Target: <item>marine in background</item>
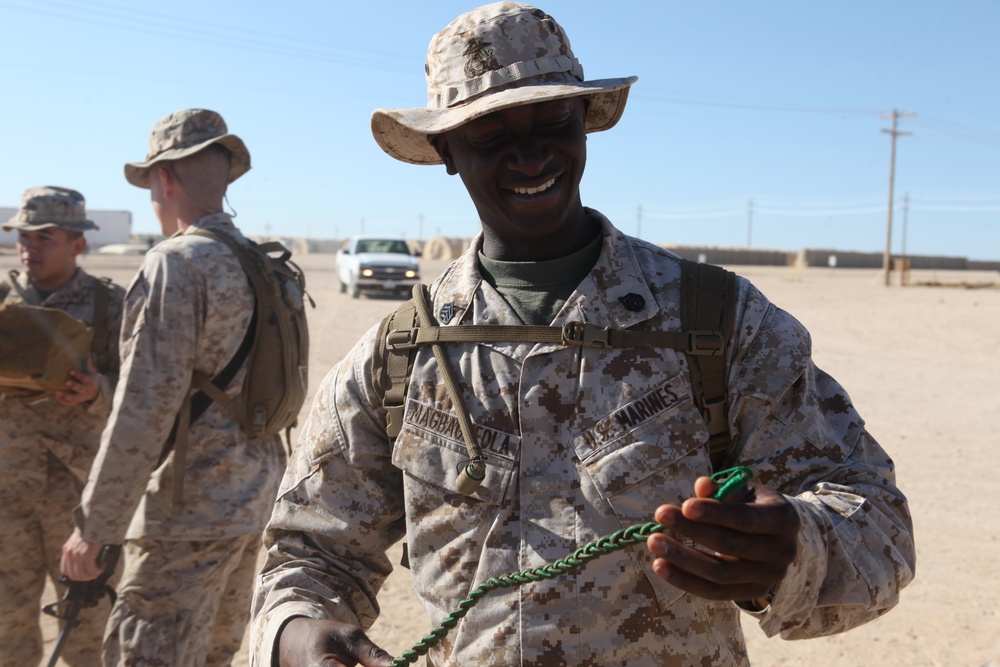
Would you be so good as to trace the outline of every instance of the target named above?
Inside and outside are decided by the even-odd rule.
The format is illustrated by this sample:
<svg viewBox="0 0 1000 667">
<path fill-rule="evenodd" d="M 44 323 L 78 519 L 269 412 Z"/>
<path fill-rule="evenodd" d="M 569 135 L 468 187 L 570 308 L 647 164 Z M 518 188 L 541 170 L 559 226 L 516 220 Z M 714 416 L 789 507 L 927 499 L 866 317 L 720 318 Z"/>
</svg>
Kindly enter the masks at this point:
<svg viewBox="0 0 1000 667">
<path fill-rule="evenodd" d="M 166 239 L 149 250 L 127 293 L 122 336 L 122 372 L 110 418 L 75 517 L 77 530 L 63 548 L 63 571 L 74 580 L 88 580 L 100 573 L 95 560 L 103 544 L 123 544 L 124 568 L 104 647 L 105 665 L 228 666 L 244 635 L 262 529 L 271 508 L 286 458 L 278 436 L 251 439 L 223 406 L 214 401 L 185 427 L 179 416 L 191 390 L 193 373 L 216 379 L 237 356 L 254 315 L 254 294 L 237 256 L 222 242 L 195 232 L 208 229 L 248 244 L 223 206 L 229 185 L 250 169 L 250 153 L 241 138 L 229 132 L 221 115 L 207 109 L 186 109 L 169 114 L 152 127 L 146 161 L 125 164 L 127 182 L 150 191 L 151 203 Z M 230 397 L 238 395 L 247 366 L 244 359 L 223 391 Z"/>
<path fill-rule="evenodd" d="M 79 192 L 63 187 L 42 186 L 25 190 L 17 214 L 5 223 L 2 229 L 17 232 L 17 249 L 23 270 L 0 277 L 0 309 L 21 305 L 58 309 L 93 329 L 88 359 L 82 368 L 70 371 L 56 392 L 13 381 L 5 384 L 3 364 L 0 360 L 0 468 L 3 472 L 0 498 L 0 667 L 36 666 L 42 659 L 43 644 L 39 621 L 46 576 L 52 579 L 60 598 L 65 590 L 60 583 L 60 548 L 73 531 L 72 517 L 107 420 L 119 371 L 119 332 L 122 319 L 124 288 L 90 274 L 78 264 L 87 247 L 86 233 L 99 227 L 87 218 L 84 198 Z M 80 614 L 80 620 L 61 656 L 71 667 L 99 667 L 101 641 L 111 606 L 105 602 Z M 19 335 L 45 337 L 43 330 L 33 333 L 28 329 Z"/>
</svg>

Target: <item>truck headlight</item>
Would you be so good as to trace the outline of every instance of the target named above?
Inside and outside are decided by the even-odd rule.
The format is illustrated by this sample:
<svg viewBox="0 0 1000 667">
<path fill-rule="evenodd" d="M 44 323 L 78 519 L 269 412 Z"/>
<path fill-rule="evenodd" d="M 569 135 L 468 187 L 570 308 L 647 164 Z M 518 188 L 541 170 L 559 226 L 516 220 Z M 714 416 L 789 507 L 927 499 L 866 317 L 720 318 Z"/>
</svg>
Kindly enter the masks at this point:
<svg viewBox="0 0 1000 667">
<path fill-rule="evenodd" d="M 362 276 L 366 277 L 370 277 L 374 275 L 374 274 L 373 270 L 369 268 L 366 268 L 361 270 L 361 272 Z"/>
<path fill-rule="evenodd" d="M 417 273 L 416 271 L 411 269 L 412 270 L 407 270 L 405 273 L 405 277 L 408 278 L 413 278 L 417 277 Z"/>
</svg>

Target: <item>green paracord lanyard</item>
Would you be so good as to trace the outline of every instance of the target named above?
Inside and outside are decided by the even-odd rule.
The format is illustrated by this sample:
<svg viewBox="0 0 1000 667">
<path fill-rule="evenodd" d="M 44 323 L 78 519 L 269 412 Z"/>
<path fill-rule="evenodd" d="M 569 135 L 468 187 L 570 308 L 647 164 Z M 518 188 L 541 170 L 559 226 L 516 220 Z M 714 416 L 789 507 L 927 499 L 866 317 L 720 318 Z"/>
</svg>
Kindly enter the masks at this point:
<svg viewBox="0 0 1000 667">
<path fill-rule="evenodd" d="M 639 543 L 653 534 L 664 530 L 663 526 L 654 522 L 637 524 L 595 540 L 579 548 L 566 557 L 548 565 L 492 578 L 477 586 L 429 635 L 391 662 L 389 667 L 400 667 L 414 663 L 445 637 L 480 599 L 490 591 L 501 588 L 518 586 L 526 583 L 549 579 L 581 567 L 599 556 Z M 743 487 L 754 475 L 749 468 L 740 466 L 714 473 L 711 478 L 712 482 L 721 485 L 712 495 L 712 499 L 722 500 Z"/>
</svg>

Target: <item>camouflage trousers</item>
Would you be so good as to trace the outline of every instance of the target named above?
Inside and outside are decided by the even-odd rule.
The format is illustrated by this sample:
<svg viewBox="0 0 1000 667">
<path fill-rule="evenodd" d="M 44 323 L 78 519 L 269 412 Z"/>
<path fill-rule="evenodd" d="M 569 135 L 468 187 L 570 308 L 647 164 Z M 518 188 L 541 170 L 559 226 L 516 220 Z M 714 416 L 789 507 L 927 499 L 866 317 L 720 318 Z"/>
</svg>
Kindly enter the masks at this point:
<svg viewBox="0 0 1000 667">
<path fill-rule="evenodd" d="M 261 542 L 259 533 L 214 541 L 128 540 L 123 549 L 125 565 L 104 643 L 104 663 L 106 667 L 124 666 L 133 667 L 227 667 L 241 644 L 250 613 L 250 602 Z"/>
<path fill-rule="evenodd" d="M 62 598 L 65 588 L 59 584 L 61 547 L 73 531 L 72 510 L 79 502 L 82 485 L 58 460 L 50 456 L 43 476 L 40 465 L 36 478 L 28 482 L 37 492 L 12 494 L 0 493 L 0 667 L 35 667 L 44 659 L 40 623 L 41 607 Z M 74 628 L 61 654 L 64 663 L 77 667 L 100 667 L 101 642 L 111 605 L 105 597 L 98 607 L 81 610 L 79 617 L 80 624 Z M 57 598 L 42 600 L 47 575 L 55 584 Z M 14 475 L 14 471 L 3 471 L 6 476 Z"/>
</svg>

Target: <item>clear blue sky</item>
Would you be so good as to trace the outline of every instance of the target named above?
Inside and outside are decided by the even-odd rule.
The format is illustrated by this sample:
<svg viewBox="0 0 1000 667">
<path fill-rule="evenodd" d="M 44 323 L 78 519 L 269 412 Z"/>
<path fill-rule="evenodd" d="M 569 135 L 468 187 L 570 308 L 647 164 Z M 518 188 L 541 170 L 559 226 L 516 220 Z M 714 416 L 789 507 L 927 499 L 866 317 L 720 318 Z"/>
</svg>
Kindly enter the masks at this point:
<svg viewBox="0 0 1000 667">
<path fill-rule="evenodd" d="M 638 75 L 624 118 L 614 130 L 590 136 L 582 199 L 626 231 L 659 243 L 881 251 L 885 244 L 890 159 L 889 114 L 893 109 L 918 115 L 901 119 L 897 153 L 893 250 L 900 251 L 905 217 L 907 252 L 1000 260 L 1000 3 L 993 0 L 714 1 L 606 2 L 558 0 L 539 4 L 565 27 L 588 78 Z M 332 238 L 359 232 L 467 236 L 478 231 L 477 216 L 459 180 L 440 168 L 400 164 L 381 152 L 370 135 L 369 120 L 373 108 L 424 106 L 423 58 L 430 36 L 475 3 L 434 0 L 340 2 L 175 0 L 163 3 L 117 0 L 0 0 L 0 85 L 0 206 L 15 206 L 27 186 L 49 184 L 78 188 L 91 208 L 131 210 L 136 232 L 158 232 L 146 193 L 125 183 L 122 163 L 145 158 L 149 130 L 158 119 L 182 107 L 217 109 L 250 147 L 254 168 L 231 187 L 229 198 L 245 233 Z"/>
</svg>

